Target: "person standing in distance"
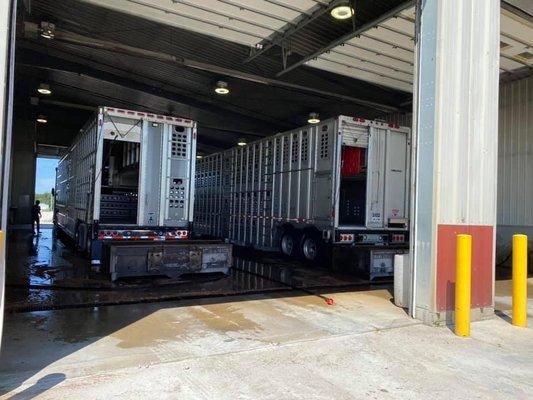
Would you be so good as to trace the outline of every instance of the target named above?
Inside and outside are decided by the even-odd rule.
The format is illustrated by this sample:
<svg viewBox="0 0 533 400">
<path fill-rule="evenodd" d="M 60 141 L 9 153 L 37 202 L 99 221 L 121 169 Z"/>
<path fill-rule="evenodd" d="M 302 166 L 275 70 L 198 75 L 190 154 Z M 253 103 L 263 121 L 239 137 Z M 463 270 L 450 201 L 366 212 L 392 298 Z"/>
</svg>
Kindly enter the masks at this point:
<svg viewBox="0 0 533 400">
<path fill-rule="evenodd" d="M 41 212 L 40 201 L 36 200 L 34 205 L 33 205 L 31 210 L 32 226 L 32 231 L 34 235 L 39 234 L 40 234 L 40 219 L 42 216 Z M 37 233 L 35 230 L 35 224 L 37 227 Z"/>
</svg>

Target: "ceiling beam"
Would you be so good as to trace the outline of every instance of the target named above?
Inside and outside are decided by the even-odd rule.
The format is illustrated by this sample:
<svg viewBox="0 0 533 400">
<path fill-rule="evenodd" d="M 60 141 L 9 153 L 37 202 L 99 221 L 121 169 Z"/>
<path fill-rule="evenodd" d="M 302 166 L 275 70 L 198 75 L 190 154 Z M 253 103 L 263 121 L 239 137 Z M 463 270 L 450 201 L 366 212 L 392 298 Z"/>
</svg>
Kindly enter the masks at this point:
<svg viewBox="0 0 533 400">
<path fill-rule="evenodd" d="M 335 47 L 377 26 L 381 23 L 401 12 L 413 6 L 415 2 L 414 0 L 410 0 L 382 14 L 376 19 L 365 24 L 349 33 L 334 40 L 326 46 L 324 46 L 313 53 L 303 58 L 299 61 L 285 68 L 275 76 L 279 77 L 313 59 L 318 57 L 325 52 L 330 50 Z"/>
<path fill-rule="evenodd" d="M 81 75 L 146 93 L 178 103 L 188 108 L 194 108 L 218 115 L 224 115 L 224 120 L 230 125 L 235 121 L 241 126 L 247 126 L 250 131 L 256 126 L 260 126 L 266 122 L 273 125 L 279 129 L 285 129 L 292 128 L 294 124 L 271 117 L 230 105 L 220 104 L 178 93 L 168 89 L 170 85 L 164 82 L 160 82 L 144 77 L 149 81 L 143 81 L 126 77 L 120 73 L 108 68 L 104 65 L 100 67 L 97 63 L 96 68 L 74 61 L 70 61 L 68 55 L 61 54 L 57 57 L 46 54 L 48 49 L 42 46 L 35 46 L 27 42 L 18 44 L 26 50 L 19 50 L 17 54 L 17 65 L 21 66 L 52 70 Z M 140 76 L 132 74 L 135 79 Z M 40 56 L 32 55 L 32 53 Z"/>
<path fill-rule="evenodd" d="M 186 68 L 200 70 L 268 86 L 283 88 L 289 90 L 309 93 L 317 96 L 352 102 L 352 103 L 386 112 L 392 112 L 399 111 L 397 107 L 392 106 L 337 93 L 279 80 L 256 75 L 233 69 L 226 68 L 215 65 L 194 61 L 166 53 L 148 50 L 115 42 L 101 40 L 77 34 L 67 31 L 56 29 L 54 40 L 78 46 L 124 54 L 135 57 L 157 61 Z M 25 30 L 24 35 L 28 38 L 34 38 L 38 37 L 38 28 L 37 24 L 26 22 L 24 24 Z"/>
<path fill-rule="evenodd" d="M 244 63 L 248 63 L 269 50 L 276 45 L 279 45 L 313 21 L 327 13 L 338 4 L 338 0 L 334 0 L 328 5 L 322 3 L 318 3 L 310 15 L 302 15 L 299 21 L 294 25 L 287 28 L 283 31 L 276 31 L 269 38 L 265 38 L 254 48 L 252 48 L 250 56 L 244 60 Z"/>
</svg>

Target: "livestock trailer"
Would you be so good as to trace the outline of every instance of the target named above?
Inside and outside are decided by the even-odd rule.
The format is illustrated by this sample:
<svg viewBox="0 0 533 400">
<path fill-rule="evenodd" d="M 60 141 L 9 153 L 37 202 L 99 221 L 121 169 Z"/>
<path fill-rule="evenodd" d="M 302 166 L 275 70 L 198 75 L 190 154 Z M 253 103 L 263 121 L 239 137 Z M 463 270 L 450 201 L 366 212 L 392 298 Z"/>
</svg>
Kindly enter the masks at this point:
<svg viewBox="0 0 533 400">
<path fill-rule="evenodd" d="M 90 253 L 92 265 L 105 264 L 114 279 L 125 276 L 160 275 L 178 276 L 186 272 L 226 272 L 231 262 L 231 249 L 228 245 L 211 242 L 197 242 L 189 240 L 191 224 L 193 219 L 194 181 L 196 154 L 196 122 L 186 119 L 107 107 L 100 107 L 93 118 L 86 123 L 57 167 L 55 194 L 55 226 L 72 238 L 80 251 Z"/>
<path fill-rule="evenodd" d="M 196 173 L 195 212 L 194 230 L 195 234 L 226 238 L 233 243 L 268 251 L 277 250 L 290 257 L 301 257 L 314 262 L 333 252 L 342 254 L 343 263 L 362 270 L 372 279 L 383 276 L 392 277 L 394 254 L 403 253 L 408 247 L 409 234 L 408 227 L 410 167 L 410 129 L 387 123 L 343 116 L 339 116 L 325 121 L 265 138 L 249 144 L 204 157 L 198 161 Z"/>
</svg>

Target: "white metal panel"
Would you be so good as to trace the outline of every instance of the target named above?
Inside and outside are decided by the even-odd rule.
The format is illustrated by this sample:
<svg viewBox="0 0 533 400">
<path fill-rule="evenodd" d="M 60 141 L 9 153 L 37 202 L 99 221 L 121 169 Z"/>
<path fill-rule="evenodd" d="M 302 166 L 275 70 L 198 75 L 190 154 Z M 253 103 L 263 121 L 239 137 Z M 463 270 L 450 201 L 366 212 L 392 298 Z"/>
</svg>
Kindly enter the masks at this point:
<svg viewBox="0 0 533 400">
<path fill-rule="evenodd" d="M 383 42 L 369 36 L 361 36 L 352 39 L 347 42 L 355 45 L 364 47 L 376 52 L 376 54 L 382 54 L 399 59 L 412 64 L 413 62 L 413 56 L 412 51 L 405 50 L 394 46 L 393 44 Z"/>
<path fill-rule="evenodd" d="M 502 83 L 500 87 L 498 165 L 498 225 L 521 226 L 533 226 L 533 77 L 529 77 L 517 81 Z"/>
<path fill-rule="evenodd" d="M 406 91 L 411 91 L 412 87 L 411 83 L 404 82 L 393 78 L 383 76 L 370 70 L 370 67 L 368 70 L 358 69 L 354 67 L 340 64 L 329 61 L 321 56 L 314 60 L 310 60 L 306 65 L 332 72 L 379 84 L 390 87 Z"/>
<path fill-rule="evenodd" d="M 408 71 L 406 72 L 393 68 L 389 65 L 374 63 L 369 62 L 358 57 L 357 54 L 350 55 L 345 53 L 331 52 L 329 54 L 323 55 L 319 58 L 351 68 L 358 69 L 356 70 L 364 71 L 403 82 L 408 84 L 413 80 L 412 72 Z"/>
<path fill-rule="evenodd" d="M 397 16 L 398 17 L 393 17 L 385 21 L 380 25 L 404 34 L 412 39 L 414 36 L 414 29 L 413 31 L 414 23 L 413 19 L 404 18 Z"/>
<path fill-rule="evenodd" d="M 405 50 L 413 52 L 414 50 L 414 43 L 411 37 L 407 36 L 404 34 L 399 34 L 386 28 L 381 27 L 380 25 L 375 28 L 371 29 L 363 34 L 362 36 L 370 37 L 376 40 L 383 41 L 391 44 L 399 48 L 403 48 Z M 411 35 L 414 35 L 414 30 L 413 32 Z"/>
<path fill-rule="evenodd" d="M 386 140 L 385 134 L 381 129 L 371 128 L 369 134 L 368 159 L 367 196 L 366 225 L 371 228 L 379 228 L 383 226 L 384 222 L 384 217 L 383 202 L 384 198 L 385 164 Z"/>
<path fill-rule="evenodd" d="M 330 52 L 329 54 L 340 54 L 352 57 L 359 60 L 367 62 L 369 66 L 376 65 L 387 67 L 391 71 L 400 71 L 412 75 L 413 73 L 413 63 L 408 61 L 404 61 L 400 59 L 388 57 L 383 54 L 377 54 L 375 51 L 367 50 L 363 47 L 358 47 L 351 43 L 346 43 L 345 46 L 338 47 Z"/>
<path fill-rule="evenodd" d="M 440 156 L 438 169 L 439 185 L 439 198 L 438 223 L 462 223 L 494 225 L 496 212 L 495 181 L 497 174 L 497 143 L 496 130 L 498 117 L 496 113 L 486 110 L 497 110 L 498 88 L 498 69 L 494 62 L 499 59 L 497 49 L 494 44 L 499 38 L 499 32 L 494 32 L 491 28 L 495 18 L 499 18 L 499 14 L 492 15 L 492 0 L 484 7 L 475 7 L 476 12 L 472 13 L 467 2 L 461 2 L 459 7 L 440 5 L 442 18 L 450 22 L 443 25 L 437 52 L 442 55 L 437 60 L 436 108 L 440 115 L 436 121 L 439 134 L 437 146 Z M 460 29 L 461 18 L 471 18 L 469 31 Z M 473 57 L 473 46 L 476 50 Z M 471 94 L 465 97 L 465 93 Z"/>
<path fill-rule="evenodd" d="M 280 29 L 309 9 L 315 6 L 315 2 L 310 0 L 282 1 L 275 3 L 264 0 L 226 0 L 222 1 L 214 0 L 205 0 L 201 2 L 193 0 L 82 0 L 84 1 L 134 15 L 168 25 L 174 26 L 251 46 Z"/>
</svg>

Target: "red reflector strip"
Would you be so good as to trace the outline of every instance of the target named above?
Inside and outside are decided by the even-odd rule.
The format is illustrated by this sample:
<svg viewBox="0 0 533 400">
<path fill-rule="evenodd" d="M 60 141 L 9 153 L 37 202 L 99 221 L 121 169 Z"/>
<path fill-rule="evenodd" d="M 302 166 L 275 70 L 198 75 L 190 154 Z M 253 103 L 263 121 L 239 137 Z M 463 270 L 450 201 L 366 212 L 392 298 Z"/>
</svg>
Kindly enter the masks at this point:
<svg viewBox="0 0 533 400">
<path fill-rule="evenodd" d="M 354 235 L 352 234 L 341 234 L 340 237 L 340 241 L 343 242 L 352 242 L 354 239 Z"/>
<path fill-rule="evenodd" d="M 405 240 L 405 235 L 401 234 L 393 234 L 392 237 L 392 242 L 404 242 Z"/>
</svg>

